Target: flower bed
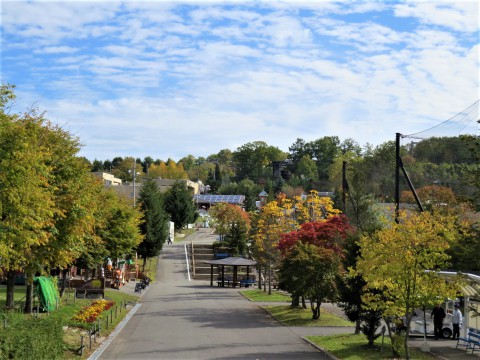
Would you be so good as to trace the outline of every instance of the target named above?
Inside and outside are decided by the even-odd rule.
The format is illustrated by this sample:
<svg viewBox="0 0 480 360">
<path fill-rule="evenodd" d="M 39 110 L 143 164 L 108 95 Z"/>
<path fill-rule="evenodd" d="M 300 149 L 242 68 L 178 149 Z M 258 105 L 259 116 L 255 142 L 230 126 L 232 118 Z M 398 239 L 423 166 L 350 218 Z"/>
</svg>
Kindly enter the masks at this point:
<svg viewBox="0 0 480 360">
<path fill-rule="evenodd" d="M 103 300 L 95 300 L 90 306 L 82 308 L 72 319 L 75 321 L 89 323 L 93 323 L 100 315 L 103 311 L 107 310 L 112 307 L 115 303 L 113 301 Z"/>
</svg>

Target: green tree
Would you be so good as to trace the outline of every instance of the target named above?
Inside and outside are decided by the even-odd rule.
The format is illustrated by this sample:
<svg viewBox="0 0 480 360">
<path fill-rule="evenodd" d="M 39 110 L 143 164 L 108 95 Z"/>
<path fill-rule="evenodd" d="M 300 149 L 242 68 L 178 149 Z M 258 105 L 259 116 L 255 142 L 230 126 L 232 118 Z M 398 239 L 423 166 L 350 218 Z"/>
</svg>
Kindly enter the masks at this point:
<svg viewBox="0 0 480 360">
<path fill-rule="evenodd" d="M 268 146 L 264 141 L 256 141 L 245 144 L 238 148 L 233 154 L 233 165 L 235 168 L 237 181 L 238 181 L 248 178 L 254 181 L 258 181 L 263 177 L 270 177 L 271 169 L 266 168 L 274 161 L 284 161 L 288 155 L 276 147 Z"/>
<path fill-rule="evenodd" d="M 135 251 L 142 241 L 144 237 L 141 231 L 141 227 L 144 222 L 142 219 L 142 204 L 137 208 L 132 207 L 131 203 L 126 198 L 119 196 L 113 189 L 102 189 L 102 195 L 99 200 L 101 199 L 104 206 L 105 213 L 103 219 L 103 226 L 98 229 L 98 234 L 105 246 L 108 256 L 112 258 L 125 258 L 126 255 L 131 255 Z"/>
<path fill-rule="evenodd" d="M 310 180 L 313 179 L 313 180 L 318 178 L 318 173 L 315 161 L 312 160 L 309 155 L 303 155 L 298 162 L 296 170 L 296 175 L 304 179 Z"/>
<path fill-rule="evenodd" d="M 184 182 L 177 181 L 164 195 L 164 207 L 166 211 L 170 216 L 170 220 L 174 222 L 176 230 L 181 230 L 190 223 L 194 223 L 198 215 L 193 201 L 193 197 L 187 188 Z"/>
<path fill-rule="evenodd" d="M 163 207 L 161 194 L 155 181 L 149 177 L 143 184 L 140 194 L 139 200 L 141 212 L 143 213 L 144 220 L 140 226 L 141 232 L 144 237 L 143 241 L 138 245 L 138 252 L 143 260 L 143 270 L 145 270 L 146 262 L 148 258 L 158 256 L 168 236 L 169 232 L 168 216 Z"/>
<path fill-rule="evenodd" d="M 307 152 L 310 156 L 311 159 L 316 159 L 318 175 L 320 180 L 328 180 L 329 174 L 329 167 L 333 164 L 334 160 L 340 151 L 340 139 L 336 136 L 327 136 L 306 144 Z"/>
<path fill-rule="evenodd" d="M 222 183 L 222 177 L 220 169 L 220 165 L 216 162 L 215 167 L 215 168 L 210 170 L 205 184 L 209 186 L 210 190 L 209 192 L 213 194 L 217 194 L 220 187 Z"/>
<path fill-rule="evenodd" d="M 363 302 L 362 297 L 365 292 L 365 287 L 366 283 L 361 275 L 353 276 L 348 276 L 348 269 L 355 268 L 357 259 L 360 254 L 360 249 L 357 243 L 359 239 L 360 232 L 354 232 L 346 238 L 344 243 L 345 255 L 342 260 L 344 272 L 339 272 L 337 276 L 338 300 L 338 305 L 344 312 L 348 319 L 356 324 L 355 331 L 356 335 L 361 332 L 367 337 L 369 346 L 373 346 L 375 339 L 381 335 L 378 331 L 383 314 L 381 310 L 373 310 L 365 307 Z"/>
</svg>

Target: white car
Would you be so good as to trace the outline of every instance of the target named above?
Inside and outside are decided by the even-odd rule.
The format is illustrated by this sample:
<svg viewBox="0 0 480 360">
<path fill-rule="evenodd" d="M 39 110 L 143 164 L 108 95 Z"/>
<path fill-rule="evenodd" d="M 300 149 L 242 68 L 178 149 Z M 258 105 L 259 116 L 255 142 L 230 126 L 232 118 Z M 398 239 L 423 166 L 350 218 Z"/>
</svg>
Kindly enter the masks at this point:
<svg viewBox="0 0 480 360">
<path fill-rule="evenodd" d="M 414 315 L 411 320 L 410 329 L 410 335 L 423 335 L 425 332 L 425 323 L 426 325 L 426 332 L 427 336 L 429 335 L 434 336 L 434 328 L 433 319 L 431 315 L 432 310 L 426 310 L 425 312 L 421 309 L 415 309 Z M 442 334 L 444 338 L 450 338 L 453 333 L 452 317 L 454 306 L 454 304 L 459 301 L 448 300 L 443 305 L 446 315 L 443 323 Z M 406 328 L 405 318 L 402 318 L 403 324 L 395 327 L 395 331 L 399 333 Z"/>
</svg>

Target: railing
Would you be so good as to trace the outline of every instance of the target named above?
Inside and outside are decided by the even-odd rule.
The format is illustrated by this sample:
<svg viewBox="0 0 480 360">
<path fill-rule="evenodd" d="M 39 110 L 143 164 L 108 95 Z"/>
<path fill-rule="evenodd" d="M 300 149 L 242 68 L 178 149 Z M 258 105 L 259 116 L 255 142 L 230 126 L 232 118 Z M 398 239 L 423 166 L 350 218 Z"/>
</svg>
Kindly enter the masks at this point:
<svg viewBox="0 0 480 360">
<path fill-rule="evenodd" d="M 195 262 L 194 249 L 193 240 L 191 243 L 191 266 L 192 276 L 195 277 Z"/>
</svg>

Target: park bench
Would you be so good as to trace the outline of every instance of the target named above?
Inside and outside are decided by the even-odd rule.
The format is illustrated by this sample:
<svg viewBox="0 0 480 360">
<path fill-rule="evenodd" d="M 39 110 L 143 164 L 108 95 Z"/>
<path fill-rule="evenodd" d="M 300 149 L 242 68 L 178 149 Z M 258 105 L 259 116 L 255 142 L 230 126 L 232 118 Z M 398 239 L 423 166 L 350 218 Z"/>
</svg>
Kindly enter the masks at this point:
<svg viewBox="0 0 480 360">
<path fill-rule="evenodd" d="M 81 287 L 76 289 L 76 296 L 77 298 L 81 297 L 85 298 L 85 299 L 89 297 L 89 295 L 95 295 L 95 297 L 102 296 L 100 297 L 105 298 L 104 288 L 95 288 L 85 287 Z M 82 295 L 84 296 L 79 296 Z"/>
<path fill-rule="evenodd" d="M 480 350 L 480 333 L 477 332 L 473 329 L 469 329 L 467 336 L 468 337 L 459 337 L 457 343 L 456 347 L 457 349 L 459 345 L 465 346 L 466 350 L 472 349 L 472 355 L 475 350 Z M 462 342 L 464 344 L 459 344 Z"/>
<path fill-rule="evenodd" d="M 254 286 L 256 282 L 254 279 L 244 279 L 240 280 L 240 287 L 242 287 L 242 285 L 246 288 L 250 286 Z"/>
<path fill-rule="evenodd" d="M 237 287 L 235 286 L 240 286 L 240 282 L 238 279 L 234 284 L 233 277 L 234 276 L 228 275 L 226 276 L 225 276 L 223 285 L 226 286 L 232 286 Z M 222 279 L 220 278 L 217 279 L 217 284 L 219 287 L 222 286 Z"/>
<path fill-rule="evenodd" d="M 90 280 L 86 282 L 82 285 L 77 287 L 76 290 L 76 298 L 80 297 L 87 298 L 91 295 L 95 295 L 95 297 L 102 296 L 100 297 L 105 298 L 105 292 L 104 294 L 105 286 L 105 281 L 102 277 L 102 279 L 96 279 Z"/>
</svg>

